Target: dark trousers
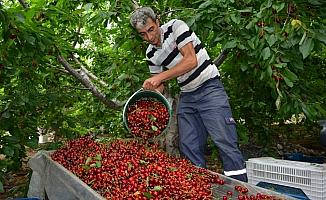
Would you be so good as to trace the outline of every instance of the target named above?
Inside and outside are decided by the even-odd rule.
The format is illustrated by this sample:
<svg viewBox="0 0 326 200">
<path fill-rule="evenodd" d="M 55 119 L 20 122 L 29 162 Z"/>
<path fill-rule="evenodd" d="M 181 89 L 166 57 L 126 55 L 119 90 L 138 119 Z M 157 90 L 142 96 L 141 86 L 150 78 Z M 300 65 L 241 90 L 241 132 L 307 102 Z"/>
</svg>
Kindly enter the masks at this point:
<svg viewBox="0 0 326 200">
<path fill-rule="evenodd" d="M 245 163 L 242 154 L 238 148 L 236 127 L 236 123 L 232 117 L 231 109 L 229 104 L 228 97 L 220 80 L 218 79 L 212 79 L 207 81 L 198 89 L 192 92 L 185 92 L 181 93 L 177 112 L 178 117 L 179 135 L 179 144 L 181 154 L 190 160 L 194 165 L 206 168 L 206 163 L 204 155 L 207 142 L 207 137 L 210 136 L 212 140 L 219 149 L 219 153 L 223 163 L 224 174 L 242 181 L 247 181 Z"/>
</svg>

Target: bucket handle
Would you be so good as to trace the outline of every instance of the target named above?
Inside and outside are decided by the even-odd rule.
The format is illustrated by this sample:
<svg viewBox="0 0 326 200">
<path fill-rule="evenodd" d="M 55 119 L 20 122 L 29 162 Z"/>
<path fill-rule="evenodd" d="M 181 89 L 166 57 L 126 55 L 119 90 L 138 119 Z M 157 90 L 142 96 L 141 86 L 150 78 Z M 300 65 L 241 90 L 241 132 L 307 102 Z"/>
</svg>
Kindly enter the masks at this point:
<svg viewBox="0 0 326 200">
<path fill-rule="evenodd" d="M 163 95 L 160 91 L 156 89 L 154 90 L 147 90 L 142 87 L 143 88 L 141 88 L 134 93 L 137 93 L 143 91 L 154 91 L 162 95 Z"/>
</svg>

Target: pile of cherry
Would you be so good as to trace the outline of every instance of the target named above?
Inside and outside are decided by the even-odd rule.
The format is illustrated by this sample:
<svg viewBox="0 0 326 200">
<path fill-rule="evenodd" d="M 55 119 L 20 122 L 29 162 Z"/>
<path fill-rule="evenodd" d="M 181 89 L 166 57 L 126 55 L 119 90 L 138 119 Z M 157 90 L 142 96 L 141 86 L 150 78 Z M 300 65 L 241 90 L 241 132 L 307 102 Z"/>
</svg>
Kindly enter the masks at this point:
<svg viewBox="0 0 326 200">
<path fill-rule="evenodd" d="M 110 199 L 140 199 L 176 199 L 213 199 L 212 188 L 212 184 L 224 185 L 225 181 L 216 174 L 211 173 L 205 169 L 194 167 L 188 160 L 171 156 L 165 153 L 159 149 L 158 145 L 148 143 L 142 140 L 117 140 L 107 143 L 103 143 L 97 142 L 89 136 L 85 136 L 78 139 L 67 142 L 63 147 L 55 151 L 51 156 L 53 160 L 58 162 L 78 177 L 105 198 Z M 265 199 L 275 199 L 271 196 L 261 194 L 251 195 L 247 195 L 248 191 L 245 187 L 240 186 L 236 186 L 233 191 L 229 191 L 220 199 L 248 199 L 252 200 Z"/>
<path fill-rule="evenodd" d="M 146 139 L 156 136 L 162 133 L 162 132 L 167 126 L 169 118 L 169 113 L 166 107 L 163 103 L 156 100 L 152 98 L 140 99 L 135 102 L 128 107 L 127 114 L 128 126 L 131 132 L 134 136 L 139 137 Z"/>
</svg>

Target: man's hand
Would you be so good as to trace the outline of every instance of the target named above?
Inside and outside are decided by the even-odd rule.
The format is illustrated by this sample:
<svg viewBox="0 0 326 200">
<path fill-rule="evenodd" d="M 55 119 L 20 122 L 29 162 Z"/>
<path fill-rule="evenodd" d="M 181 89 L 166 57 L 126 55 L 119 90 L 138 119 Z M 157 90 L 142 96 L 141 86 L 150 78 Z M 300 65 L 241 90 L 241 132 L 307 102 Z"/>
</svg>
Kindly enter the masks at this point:
<svg viewBox="0 0 326 200">
<path fill-rule="evenodd" d="M 162 82 L 158 75 L 156 75 L 152 77 L 145 80 L 143 84 L 143 88 L 149 90 L 155 90 L 160 86 Z"/>
</svg>

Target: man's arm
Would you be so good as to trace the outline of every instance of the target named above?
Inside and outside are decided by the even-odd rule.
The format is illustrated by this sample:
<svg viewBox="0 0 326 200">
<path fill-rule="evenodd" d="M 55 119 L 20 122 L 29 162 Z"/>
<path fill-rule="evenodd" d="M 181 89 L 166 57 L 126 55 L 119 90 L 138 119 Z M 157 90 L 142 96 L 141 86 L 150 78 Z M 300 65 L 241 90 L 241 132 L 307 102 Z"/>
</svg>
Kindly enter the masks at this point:
<svg viewBox="0 0 326 200">
<path fill-rule="evenodd" d="M 171 79 L 182 75 L 190 71 L 195 68 L 198 64 L 195 51 L 192 42 L 190 42 L 186 44 L 186 45 L 179 49 L 180 53 L 184 56 L 183 57 L 180 62 L 173 67 L 168 70 L 154 76 L 144 81 L 143 86 L 143 88 L 152 90 L 157 89 L 157 88 L 161 83 Z"/>
</svg>

